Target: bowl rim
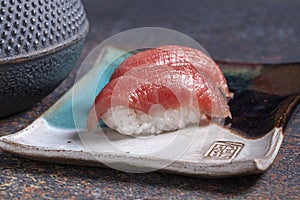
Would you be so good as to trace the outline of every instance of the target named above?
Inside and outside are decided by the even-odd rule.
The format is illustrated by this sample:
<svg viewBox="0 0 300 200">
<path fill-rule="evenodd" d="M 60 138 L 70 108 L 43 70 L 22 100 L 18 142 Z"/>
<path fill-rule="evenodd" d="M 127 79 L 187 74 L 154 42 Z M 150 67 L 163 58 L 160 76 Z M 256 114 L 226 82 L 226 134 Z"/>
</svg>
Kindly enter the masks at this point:
<svg viewBox="0 0 300 200">
<path fill-rule="evenodd" d="M 16 64 L 36 59 L 41 58 L 59 51 L 64 48 L 72 45 L 80 41 L 86 37 L 88 33 L 89 29 L 89 23 L 87 19 L 85 19 L 85 24 L 81 27 L 79 32 L 68 39 L 64 41 L 39 50 L 24 54 L 17 55 L 8 57 L 0 58 L 0 68 L 2 65 L 11 64 Z"/>
</svg>

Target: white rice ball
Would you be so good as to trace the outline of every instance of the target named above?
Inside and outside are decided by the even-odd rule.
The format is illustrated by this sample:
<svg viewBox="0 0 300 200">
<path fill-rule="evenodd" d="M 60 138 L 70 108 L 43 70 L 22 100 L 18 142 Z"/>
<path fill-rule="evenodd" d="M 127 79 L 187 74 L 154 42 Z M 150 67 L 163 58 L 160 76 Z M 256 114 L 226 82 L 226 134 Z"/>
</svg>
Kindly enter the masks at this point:
<svg viewBox="0 0 300 200">
<path fill-rule="evenodd" d="M 200 119 L 203 115 L 199 116 L 198 110 L 178 108 L 165 110 L 162 106 L 158 105 L 153 105 L 148 114 L 141 111 L 122 106 L 118 106 L 110 108 L 103 114 L 101 118 L 106 125 L 122 134 L 127 135 L 152 134 L 159 134 L 166 131 L 171 131 L 184 128 L 189 124 L 198 124 Z"/>
</svg>

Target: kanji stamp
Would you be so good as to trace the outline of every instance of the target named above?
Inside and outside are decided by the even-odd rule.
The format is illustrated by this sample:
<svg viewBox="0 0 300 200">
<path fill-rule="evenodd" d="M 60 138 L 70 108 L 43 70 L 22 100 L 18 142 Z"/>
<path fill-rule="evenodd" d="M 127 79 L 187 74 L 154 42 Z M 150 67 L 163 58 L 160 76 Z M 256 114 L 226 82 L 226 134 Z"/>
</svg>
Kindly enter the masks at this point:
<svg viewBox="0 0 300 200">
<path fill-rule="evenodd" d="M 209 149 L 205 155 L 207 157 L 223 159 L 232 159 L 236 157 L 242 149 L 244 145 L 244 144 L 239 142 L 225 141 L 216 141 Z"/>
</svg>

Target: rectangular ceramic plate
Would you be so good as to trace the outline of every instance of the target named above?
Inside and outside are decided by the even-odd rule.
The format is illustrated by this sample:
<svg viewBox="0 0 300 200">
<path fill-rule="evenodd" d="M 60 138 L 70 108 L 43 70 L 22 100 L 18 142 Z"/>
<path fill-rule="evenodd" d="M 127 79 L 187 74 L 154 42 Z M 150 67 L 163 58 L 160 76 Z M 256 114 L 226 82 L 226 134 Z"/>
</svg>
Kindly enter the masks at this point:
<svg viewBox="0 0 300 200">
<path fill-rule="evenodd" d="M 232 120 L 227 119 L 226 123 L 228 126 L 221 126 L 214 124 L 202 127 L 192 127 L 151 137 L 133 137 L 121 135 L 103 126 L 105 139 L 97 133 L 90 133 L 85 130 L 85 123 L 89 109 L 95 96 L 107 82 L 111 73 L 128 54 L 120 58 L 125 52 L 112 48 L 107 48 L 102 52 L 101 57 L 94 67 L 82 78 L 58 101 L 45 113 L 24 130 L 8 136 L 0 137 L 0 147 L 4 150 L 24 157 L 52 162 L 94 166 L 110 166 L 117 169 L 140 172 L 157 170 L 203 177 L 221 177 L 264 172 L 273 162 L 281 145 L 283 138 L 283 130 L 289 115 L 299 100 L 298 95 L 286 96 L 269 95 L 265 93 L 247 90 L 255 88 L 254 80 L 264 76 L 264 66 L 238 67 L 223 66 L 223 70 L 229 81 L 229 85 L 235 92 L 235 98 L 230 104 L 233 116 Z M 120 59 L 111 64 L 114 59 Z M 103 71 L 108 65 L 108 69 Z"/>
</svg>

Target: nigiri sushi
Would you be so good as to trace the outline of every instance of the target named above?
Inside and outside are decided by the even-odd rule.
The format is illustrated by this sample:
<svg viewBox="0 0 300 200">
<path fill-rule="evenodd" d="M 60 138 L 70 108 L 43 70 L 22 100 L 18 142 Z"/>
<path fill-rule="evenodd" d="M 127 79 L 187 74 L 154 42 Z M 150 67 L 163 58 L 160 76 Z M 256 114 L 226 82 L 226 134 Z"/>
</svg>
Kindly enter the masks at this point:
<svg viewBox="0 0 300 200">
<path fill-rule="evenodd" d="M 160 65 L 168 65 L 173 67 L 186 66 L 193 66 L 198 68 L 204 75 L 209 77 L 220 89 L 225 96 L 229 99 L 232 98 L 233 94 L 229 92 L 229 89 L 227 85 L 226 80 L 222 72 L 216 63 L 209 57 L 206 54 L 199 50 L 187 47 L 173 45 L 169 45 L 142 51 L 131 56 L 122 63 L 120 65 L 111 76 L 111 79 L 121 76 L 133 68 L 147 64 Z"/>
<path fill-rule="evenodd" d="M 177 63 L 175 67 L 171 65 L 169 61 L 165 61 L 166 57 L 161 57 L 161 61 L 156 63 L 144 61 L 151 60 L 151 56 L 156 54 L 149 54 L 139 57 L 144 60 L 138 64 L 135 62 L 129 62 L 136 54 L 125 60 L 115 72 L 110 81 L 97 96 L 88 116 L 87 126 L 89 130 L 95 129 L 100 119 L 108 126 L 125 135 L 144 134 L 158 134 L 166 131 L 170 131 L 186 127 L 189 124 L 197 124 L 206 117 L 217 117 L 224 118 L 231 115 L 225 94 L 220 89 L 220 84 L 216 83 L 211 74 L 208 77 L 208 72 L 203 72 L 202 68 L 186 63 L 185 60 L 176 62 L 176 59 L 181 59 L 180 55 L 170 59 L 173 63 Z"/>
</svg>

